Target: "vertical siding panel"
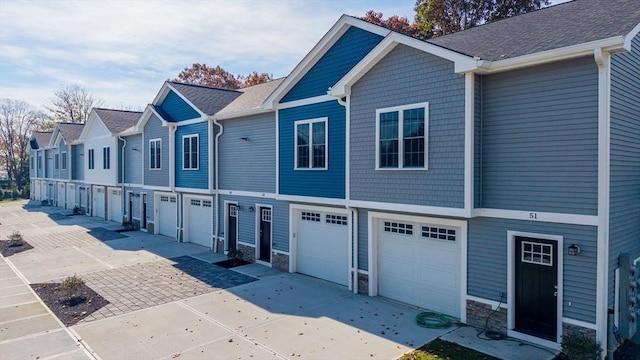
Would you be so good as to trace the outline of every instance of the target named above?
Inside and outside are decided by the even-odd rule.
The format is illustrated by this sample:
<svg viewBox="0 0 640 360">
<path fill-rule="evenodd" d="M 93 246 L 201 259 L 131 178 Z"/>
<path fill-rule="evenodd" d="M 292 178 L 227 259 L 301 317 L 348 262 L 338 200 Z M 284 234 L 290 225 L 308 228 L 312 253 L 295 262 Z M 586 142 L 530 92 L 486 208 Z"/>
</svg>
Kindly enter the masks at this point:
<svg viewBox="0 0 640 360">
<path fill-rule="evenodd" d="M 589 215 L 595 215 L 597 211 L 598 84 L 597 69 L 593 58 L 587 57 L 486 76 L 483 78 L 482 151 L 482 207 L 531 211 L 562 212 Z"/>
<path fill-rule="evenodd" d="M 176 162 L 175 166 L 176 172 L 176 186 L 185 188 L 208 189 L 208 179 L 209 165 L 208 150 L 209 146 L 208 135 L 208 121 L 204 121 L 196 124 L 182 126 L 178 126 L 175 134 L 176 154 L 175 158 Z M 199 135 L 198 144 L 199 148 L 198 153 L 198 170 L 183 170 L 183 136 L 188 135 L 193 135 L 195 134 Z"/>
<path fill-rule="evenodd" d="M 640 256 L 640 35 L 636 35 L 632 42 L 632 52 L 611 55 L 611 124 L 610 147 L 610 183 L 609 268 L 609 307 L 613 306 L 614 298 L 614 269 L 618 267 L 618 255 L 623 252 L 630 252 L 632 259 Z"/>
<path fill-rule="evenodd" d="M 142 174 L 143 166 L 142 162 L 143 152 L 142 135 L 132 135 L 134 136 L 125 137 L 126 142 L 125 153 L 125 166 L 124 183 L 135 184 L 142 184 Z"/>
</svg>

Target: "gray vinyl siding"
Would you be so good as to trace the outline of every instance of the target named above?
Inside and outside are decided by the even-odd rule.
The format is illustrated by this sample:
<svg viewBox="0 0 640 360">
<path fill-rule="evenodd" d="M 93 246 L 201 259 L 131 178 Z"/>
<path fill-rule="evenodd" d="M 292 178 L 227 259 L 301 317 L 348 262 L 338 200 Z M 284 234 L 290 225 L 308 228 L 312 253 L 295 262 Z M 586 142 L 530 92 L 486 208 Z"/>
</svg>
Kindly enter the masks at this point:
<svg viewBox="0 0 640 360">
<path fill-rule="evenodd" d="M 256 218 L 259 214 L 257 210 L 256 204 L 272 205 L 272 249 L 284 252 L 289 252 L 289 204 L 285 202 L 273 199 L 250 197 L 227 195 L 221 195 L 220 197 L 218 222 L 219 226 L 219 237 L 225 238 L 225 201 L 236 202 L 243 208 L 238 214 L 238 240 L 241 242 L 255 245 L 256 241 L 255 228 Z M 256 211 L 252 213 L 248 211 L 250 207 L 254 207 Z"/>
<path fill-rule="evenodd" d="M 516 210 L 553 212 L 596 215 L 597 210 L 598 83 L 597 68 L 592 56 L 507 72 L 484 76 L 482 83 L 482 170 L 481 207 Z"/>
<path fill-rule="evenodd" d="M 144 126 L 144 165 L 143 169 L 144 173 L 144 184 L 154 186 L 169 186 L 169 131 L 168 127 L 163 127 L 161 122 L 155 115 L 151 115 L 151 117 Z M 149 141 L 158 138 L 162 139 L 161 144 L 161 169 L 157 170 L 150 170 L 149 167 Z"/>
<path fill-rule="evenodd" d="M 507 293 L 507 231 L 516 231 L 540 234 L 563 236 L 564 249 L 560 249 L 564 261 L 563 278 L 564 293 L 563 316 L 574 319 L 595 324 L 596 296 L 597 241 L 597 226 L 587 226 L 537 222 L 490 218 L 474 218 L 469 220 L 468 249 L 467 291 L 469 295 L 492 300 L 499 301 L 501 292 Z M 566 247 L 572 244 L 577 244 L 581 249 L 580 256 L 566 256 Z"/>
<path fill-rule="evenodd" d="M 358 269 L 368 271 L 368 211 L 363 209 L 358 209 L 358 254 Z"/>
<path fill-rule="evenodd" d="M 146 193 L 147 195 L 147 212 L 148 222 L 154 223 L 154 229 L 158 229 L 157 224 L 155 224 L 155 220 L 154 201 L 155 201 L 154 196 L 154 191 L 152 190 L 145 189 L 141 190 L 141 196 L 142 198 L 142 193 Z"/>
<path fill-rule="evenodd" d="M 350 161 L 350 183 L 351 199 L 358 200 L 458 208 L 464 207 L 464 76 L 454 72 L 454 66 L 452 62 L 400 44 L 393 50 L 352 87 L 351 104 Z M 429 101 L 428 126 L 428 170 L 386 170 L 376 171 L 376 109 L 413 104 Z"/>
<path fill-rule="evenodd" d="M 29 178 L 32 179 L 36 177 L 37 161 L 37 154 L 36 150 L 30 149 L 29 152 Z M 31 192 L 35 192 L 33 185 L 31 185 Z"/>
<path fill-rule="evenodd" d="M 474 88 L 474 207 L 481 207 L 481 190 L 482 184 L 481 180 L 482 168 L 481 166 L 482 162 L 482 89 L 482 77 L 478 75 L 475 75 Z"/>
<path fill-rule="evenodd" d="M 69 178 L 69 169 L 70 165 L 69 156 L 69 147 L 66 143 L 62 142 L 61 142 L 59 146 L 60 159 L 60 163 L 59 178 L 61 179 L 68 180 Z M 67 157 L 66 164 L 67 166 L 65 170 L 62 167 L 62 161 L 63 155 Z M 62 153 L 67 153 L 65 154 Z"/>
<path fill-rule="evenodd" d="M 275 113 L 259 115 L 222 121 L 224 131 L 220 139 L 220 151 L 219 158 L 220 174 L 219 183 L 220 189 L 275 193 L 275 171 L 276 167 L 275 156 L 276 149 L 275 144 L 276 133 L 275 128 Z M 247 137 L 248 141 L 240 140 Z"/>
<path fill-rule="evenodd" d="M 132 135 L 134 136 L 125 137 L 126 145 L 124 152 L 124 183 L 135 184 L 142 184 L 142 158 L 143 156 L 142 135 Z"/>
<path fill-rule="evenodd" d="M 52 149 L 48 149 L 44 151 L 45 165 L 45 178 L 52 178 L 53 176 L 53 157 L 54 152 Z"/>
<path fill-rule="evenodd" d="M 609 268 L 609 307 L 613 306 L 614 298 L 614 269 L 618 267 L 618 257 L 620 253 L 626 252 L 630 253 L 632 259 L 640 257 L 640 34 L 632 40 L 632 52 L 611 55 L 611 107 L 610 164 L 610 183 Z"/>
<path fill-rule="evenodd" d="M 84 157 L 86 156 L 84 153 L 84 147 L 83 143 L 78 145 L 71 145 L 71 164 L 72 162 L 71 169 L 72 173 L 71 180 L 84 180 Z"/>
</svg>

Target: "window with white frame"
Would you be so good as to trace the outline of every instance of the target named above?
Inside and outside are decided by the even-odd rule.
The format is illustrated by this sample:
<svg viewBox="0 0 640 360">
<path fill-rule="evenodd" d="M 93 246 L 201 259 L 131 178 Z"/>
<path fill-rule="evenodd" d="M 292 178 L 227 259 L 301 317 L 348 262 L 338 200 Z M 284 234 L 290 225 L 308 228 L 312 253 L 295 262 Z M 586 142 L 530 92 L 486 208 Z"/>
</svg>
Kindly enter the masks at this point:
<svg viewBox="0 0 640 360">
<path fill-rule="evenodd" d="M 94 169 L 95 163 L 95 153 L 94 149 L 88 149 L 88 169 Z"/>
<path fill-rule="evenodd" d="M 55 153 L 57 154 L 54 154 L 54 170 L 58 170 L 59 168 L 60 161 L 59 160 L 59 154 Z"/>
<path fill-rule="evenodd" d="M 415 104 L 376 110 L 376 169 L 427 169 L 428 129 L 428 103 Z"/>
<path fill-rule="evenodd" d="M 150 153 L 149 158 L 149 169 L 154 170 L 161 170 L 161 139 L 153 139 L 149 141 L 149 149 Z"/>
<path fill-rule="evenodd" d="M 103 147 L 103 169 L 110 169 L 110 147 Z"/>
<path fill-rule="evenodd" d="M 183 169 L 190 170 L 197 170 L 199 165 L 198 162 L 198 134 L 189 135 L 183 136 Z"/>
<path fill-rule="evenodd" d="M 37 154 L 37 169 L 40 170 L 42 169 L 42 154 L 38 153 L 40 154 Z"/>
<path fill-rule="evenodd" d="M 61 155 L 61 168 L 62 170 L 66 170 L 67 168 L 67 152 L 62 152 Z"/>
<path fill-rule="evenodd" d="M 327 118 L 322 118 L 318 119 L 295 121 L 295 169 L 327 169 L 328 134 L 327 127 Z"/>
<path fill-rule="evenodd" d="M 34 158 L 32 157 L 30 157 L 30 169 L 32 169 L 33 171 L 34 167 Z"/>
</svg>

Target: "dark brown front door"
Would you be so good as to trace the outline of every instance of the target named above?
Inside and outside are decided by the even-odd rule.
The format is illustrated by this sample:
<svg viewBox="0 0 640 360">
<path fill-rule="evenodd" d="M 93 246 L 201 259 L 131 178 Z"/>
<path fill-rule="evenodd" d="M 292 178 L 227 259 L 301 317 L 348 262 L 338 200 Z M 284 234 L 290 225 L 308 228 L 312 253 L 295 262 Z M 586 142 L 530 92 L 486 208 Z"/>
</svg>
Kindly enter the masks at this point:
<svg viewBox="0 0 640 360">
<path fill-rule="evenodd" d="M 234 204 L 229 204 L 227 214 L 228 217 L 227 222 L 227 236 L 226 234 L 227 242 L 227 251 L 235 251 L 237 248 L 237 228 L 238 210 L 238 206 Z"/>
<path fill-rule="evenodd" d="M 548 240 L 516 236 L 515 241 L 515 330 L 527 334 L 553 341 L 557 341 L 557 287 L 558 263 L 557 242 Z"/>
</svg>

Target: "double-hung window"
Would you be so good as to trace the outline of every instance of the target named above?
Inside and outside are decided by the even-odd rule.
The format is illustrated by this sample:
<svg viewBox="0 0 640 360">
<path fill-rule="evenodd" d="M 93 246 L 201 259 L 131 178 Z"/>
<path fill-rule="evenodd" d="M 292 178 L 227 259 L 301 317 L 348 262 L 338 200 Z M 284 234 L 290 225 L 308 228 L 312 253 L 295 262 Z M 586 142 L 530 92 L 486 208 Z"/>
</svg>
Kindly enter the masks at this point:
<svg viewBox="0 0 640 360">
<path fill-rule="evenodd" d="M 43 154 L 39 153 L 37 155 L 37 170 L 42 170 L 42 155 Z"/>
<path fill-rule="evenodd" d="M 161 139 L 153 139 L 149 141 L 149 169 L 154 170 L 161 170 Z"/>
<path fill-rule="evenodd" d="M 58 170 L 59 168 L 60 160 L 59 162 L 60 156 L 57 152 L 55 155 L 54 153 L 54 170 Z"/>
<path fill-rule="evenodd" d="M 198 134 L 194 134 L 190 135 L 183 136 L 183 169 L 190 170 L 198 170 Z"/>
<path fill-rule="evenodd" d="M 88 169 L 94 169 L 95 163 L 95 154 L 94 149 L 89 149 L 88 152 Z"/>
<path fill-rule="evenodd" d="M 103 147 L 103 169 L 110 169 L 110 147 Z"/>
<path fill-rule="evenodd" d="M 428 128 L 428 102 L 376 110 L 376 169 L 414 169 L 427 170 Z"/>
<path fill-rule="evenodd" d="M 66 170 L 67 168 L 67 152 L 62 152 L 61 155 L 61 168 L 62 170 Z"/>
<path fill-rule="evenodd" d="M 327 122 L 327 118 L 322 118 L 318 119 L 295 121 L 295 169 L 327 169 L 328 139 Z"/>
</svg>

